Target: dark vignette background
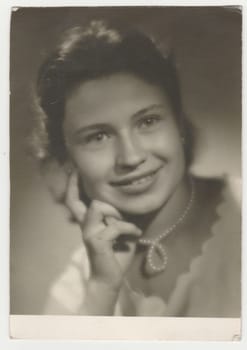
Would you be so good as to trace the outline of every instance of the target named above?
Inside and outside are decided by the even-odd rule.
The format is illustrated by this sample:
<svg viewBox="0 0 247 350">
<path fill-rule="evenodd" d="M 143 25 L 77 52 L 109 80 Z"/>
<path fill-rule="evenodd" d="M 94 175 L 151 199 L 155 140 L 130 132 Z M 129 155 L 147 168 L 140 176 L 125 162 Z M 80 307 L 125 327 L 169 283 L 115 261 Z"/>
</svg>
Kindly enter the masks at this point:
<svg viewBox="0 0 247 350">
<path fill-rule="evenodd" d="M 241 16 L 240 10 L 231 7 L 100 7 L 82 8 L 63 7 L 59 8 L 20 8 L 12 13 L 11 34 L 11 59 L 10 82 L 11 86 L 10 107 L 11 177 L 11 245 L 10 249 L 11 267 L 10 275 L 11 299 L 11 314 L 41 314 L 45 296 L 51 282 L 62 270 L 73 249 L 80 244 L 80 233 L 77 227 L 68 222 L 64 209 L 53 202 L 52 198 L 40 176 L 36 165 L 27 155 L 27 138 L 32 128 L 35 115 L 32 100 L 33 89 L 38 67 L 52 48 L 62 31 L 72 26 L 82 24 L 93 18 L 106 18 L 128 25 L 134 25 L 151 33 L 163 43 L 171 43 L 176 57 L 181 83 L 185 110 L 197 128 L 199 137 L 193 172 L 207 176 L 227 174 L 240 176 L 241 170 Z"/>
</svg>

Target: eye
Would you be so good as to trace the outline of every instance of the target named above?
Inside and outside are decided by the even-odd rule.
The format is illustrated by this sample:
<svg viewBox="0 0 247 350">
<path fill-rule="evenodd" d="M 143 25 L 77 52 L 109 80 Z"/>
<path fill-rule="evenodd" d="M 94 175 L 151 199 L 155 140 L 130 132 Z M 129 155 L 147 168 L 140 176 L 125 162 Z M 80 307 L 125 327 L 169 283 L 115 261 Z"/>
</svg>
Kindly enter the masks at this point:
<svg viewBox="0 0 247 350">
<path fill-rule="evenodd" d="M 157 125 L 161 119 L 162 118 L 158 115 L 150 115 L 152 116 L 147 116 L 143 118 L 139 121 L 139 126 L 142 128 L 150 128 Z"/>
<path fill-rule="evenodd" d="M 100 131 L 86 136 L 85 139 L 85 143 L 87 144 L 96 143 L 101 143 L 105 141 L 110 138 L 110 135 L 107 133 L 103 131 Z"/>
</svg>

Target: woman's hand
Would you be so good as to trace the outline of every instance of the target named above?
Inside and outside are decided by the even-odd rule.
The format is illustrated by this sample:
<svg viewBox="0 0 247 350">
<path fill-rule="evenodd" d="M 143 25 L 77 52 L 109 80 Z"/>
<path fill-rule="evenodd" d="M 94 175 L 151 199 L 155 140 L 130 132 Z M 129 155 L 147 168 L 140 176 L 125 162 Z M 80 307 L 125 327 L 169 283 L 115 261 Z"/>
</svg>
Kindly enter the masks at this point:
<svg viewBox="0 0 247 350">
<path fill-rule="evenodd" d="M 91 267 L 91 279 L 95 281 L 99 281 L 104 283 L 108 286 L 118 290 L 121 286 L 124 275 L 134 255 L 135 249 L 135 242 L 142 233 L 134 224 L 123 221 L 120 212 L 112 206 L 106 203 L 94 199 L 88 209 L 79 197 L 78 176 L 74 171 L 69 177 L 65 201 L 66 205 L 75 219 L 80 225 L 82 232 L 83 239 L 88 251 Z M 116 251 L 113 249 L 114 243 L 122 234 L 133 238 L 128 242 L 127 251 Z"/>
</svg>

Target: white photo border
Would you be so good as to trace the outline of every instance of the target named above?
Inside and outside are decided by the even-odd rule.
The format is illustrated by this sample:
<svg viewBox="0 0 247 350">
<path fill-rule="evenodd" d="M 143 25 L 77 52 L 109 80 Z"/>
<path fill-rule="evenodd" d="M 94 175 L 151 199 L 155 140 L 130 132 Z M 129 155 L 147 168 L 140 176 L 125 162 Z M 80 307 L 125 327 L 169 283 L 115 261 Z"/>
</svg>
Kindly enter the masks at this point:
<svg viewBox="0 0 247 350">
<path fill-rule="evenodd" d="M 148 348 L 163 349 L 164 342 L 152 342 L 138 341 L 141 339 L 132 339 L 133 342 L 128 341 L 115 343 L 116 342 L 90 341 L 82 342 L 75 338 L 69 336 L 65 339 L 59 341 L 60 337 L 55 336 L 53 340 L 48 337 L 41 337 L 45 334 L 45 327 L 49 327 L 49 333 L 51 324 L 62 327 L 62 323 L 66 324 L 67 321 L 64 316 L 59 316 L 60 320 L 53 316 L 53 320 L 48 320 L 49 316 L 45 316 L 29 317 L 30 316 L 9 317 L 9 203 L 10 191 L 9 168 L 9 127 L 8 123 L 9 107 L 9 42 L 10 20 L 11 9 L 17 7 L 35 7 L 90 6 L 145 6 L 150 5 L 154 6 L 158 5 L 167 6 L 241 6 L 243 13 L 243 107 L 242 130 L 243 207 L 242 271 L 243 275 L 242 302 L 243 307 L 242 326 L 242 341 L 234 344 L 237 346 L 246 346 L 246 320 L 245 322 L 247 301 L 246 294 L 246 240 L 246 223 L 247 219 L 246 210 L 246 166 L 247 162 L 246 123 L 245 119 L 246 109 L 245 93 L 246 75 L 245 67 L 246 61 L 245 51 L 246 45 L 246 27 L 245 23 L 246 13 L 246 4 L 242 1 L 152 1 L 148 4 L 144 1 L 95 1 L 29 0 L 10 0 L 1 2 L 0 7 L 0 41 L 1 63 L 0 68 L 1 86 L 0 84 L 1 100 L 0 106 L 1 112 L 0 143 L 0 177 L 2 193 L 0 204 L 0 232 L 1 236 L 0 253 L 0 275 L 2 278 L 2 285 L 0 297 L 0 347 L 3 349 L 32 349 L 35 345 L 35 349 L 54 348 L 58 348 L 62 350 L 67 348 L 78 349 L 84 346 L 88 349 L 95 349 L 99 346 L 108 349 L 115 348 L 116 344 L 121 349 L 128 349 L 130 346 L 136 349 L 144 349 Z M 169 341 L 165 346 L 171 346 L 175 349 L 181 346 L 198 347 L 198 343 L 189 342 L 185 339 L 176 339 L 182 342 L 170 342 L 171 338 L 168 335 L 165 340 Z M 37 333 L 37 338 L 29 337 L 37 340 L 27 340 L 19 332 L 21 331 L 20 325 L 27 327 L 29 322 L 30 327 L 29 331 L 33 330 L 37 332 L 40 326 L 40 333 Z M 79 326 L 78 321 L 85 327 L 84 321 L 88 322 L 87 317 L 78 317 L 72 316 L 71 322 L 77 324 L 75 327 Z M 229 325 L 232 321 L 233 331 L 239 326 L 239 320 L 235 319 L 228 319 Z M 21 341 L 9 338 L 9 332 L 11 328 L 14 336 L 16 331 L 16 338 L 22 338 L 26 340 Z M 207 319 L 211 326 L 217 327 L 217 319 Z M 214 343 L 214 348 L 221 348 L 221 346 L 226 346 L 226 343 Z M 209 345 L 207 342 L 200 342 L 200 349 Z M 153 323 L 159 323 L 159 318 L 152 318 Z M 96 317 L 96 327 L 100 319 Z M 189 319 L 186 319 L 187 327 L 189 327 Z M 220 335 L 218 341 L 231 339 L 222 339 Z M 222 323 L 219 329 L 219 335 L 221 332 Z M 59 335 L 56 328 L 53 332 Z M 78 333 L 78 327 L 73 331 Z M 178 321 L 173 318 L 171 322 Z M 41 341 L 42 338 L 50 339 Z M 101 321 L 101 327 L 105 326 Z M 181 324 L 182 329 L 186 326 Z M 114 321 L 116 326 L 116 317 Z M 138 321 L 142 322 L 138 317 Z"/>
</svg>

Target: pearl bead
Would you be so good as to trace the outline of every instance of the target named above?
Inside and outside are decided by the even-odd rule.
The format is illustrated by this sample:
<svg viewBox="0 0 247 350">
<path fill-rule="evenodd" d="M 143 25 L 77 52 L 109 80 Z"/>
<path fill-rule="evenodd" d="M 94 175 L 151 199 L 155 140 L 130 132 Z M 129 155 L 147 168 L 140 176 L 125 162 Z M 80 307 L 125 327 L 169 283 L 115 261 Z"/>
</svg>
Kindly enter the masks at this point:
<svg viewBox="0 0 247 350">
<path fill-rule="evenodd" d="M 149 246 L 147 254 L 147 261 L 149 268 L 154 273 L 164 271 L 166 267 L 168 262 L 168 258 L 165 247 L 161 246 L 161 241 L 165 238 L 176 229 L 179 224 L 183 222 L 186 217 L 191 209 L 195 196 L 195 188 L 194 183 L 192 177 L 191 180 L 191 193 L 190 198 L 183 212 L 179 217 L 175 223 L 171 226 L 164 232 L 157 237 L 157 238 L 153 240 L 144 238 L 139 238 L 139 243 L 144 245 Z M 162 261 L 160 265 L 156 266 L 153 261 L 153 257 L 154 253 L 160 255 Z"/>
</svg>

